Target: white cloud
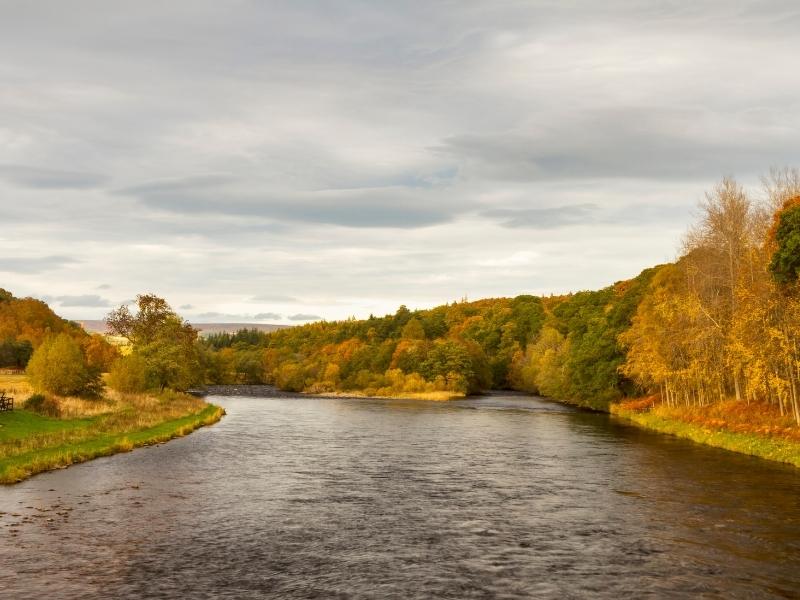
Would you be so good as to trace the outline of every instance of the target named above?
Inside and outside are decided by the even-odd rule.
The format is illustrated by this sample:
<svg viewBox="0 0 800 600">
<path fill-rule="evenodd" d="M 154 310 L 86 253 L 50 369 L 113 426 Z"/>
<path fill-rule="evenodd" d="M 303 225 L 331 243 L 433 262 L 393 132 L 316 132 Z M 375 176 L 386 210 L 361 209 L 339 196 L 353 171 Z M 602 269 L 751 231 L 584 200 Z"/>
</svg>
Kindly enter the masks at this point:
<svg viewBox="0 0 800 600">
<path fill-rule="evenodd" d="M 98 0 L 54 1 L 17 3 L 3 10 L 0 38 L 0 275 L 14 294 L 68 298 L 108 289 L 119 299 L 154 291 L 194 317 L 204 313 L 253 318 L 286 315 L 331 319 L 393 312 L 401 302 L 417 308 L 460 298 L 574 290 L 601 286 L 673 257 L 679 236 L 692 219 L 691 206 L 723 175 L 731 173 L 752 184 L 770 166 L 796 163 L 800 138 L 799 81 L 791 77 L 800 48 L 798 12 L 790 2 L 712 2 L 690 5 L 637 3 L 463 2 L 456 11 L 450 3 L 338 3 L 335 11 L 323 4 L 243 3 L 226 12 L 210 0 L 128 3 L 123 9 Z M 58 309 L 74 319 L 103 316 L 102 298 Z"/>
</svg>

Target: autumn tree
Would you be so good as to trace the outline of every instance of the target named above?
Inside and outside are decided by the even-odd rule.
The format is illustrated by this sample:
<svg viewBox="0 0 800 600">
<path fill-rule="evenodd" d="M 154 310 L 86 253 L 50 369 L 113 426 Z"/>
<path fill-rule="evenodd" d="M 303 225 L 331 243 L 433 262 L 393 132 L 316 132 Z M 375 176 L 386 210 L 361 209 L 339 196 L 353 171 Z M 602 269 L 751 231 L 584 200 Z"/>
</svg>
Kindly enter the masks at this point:
<svg viewBox="0 0 800 600">
<path fill-rule="evenodd" d="M 87 362 L 80 345 L 69 335 L 63 333 L 56 336 L 48 338 L 38 347 L 28 363 L 27 374 L 30 382 L 35 390 L 63 395 L 97 394 L 102 387 L 98 371 L 91 368 Z"/>
<path fill-rule="evenodd" d="M 788 201 L 776 216 L 776 225 L 773 232 L 774 250 L 769 265 L 769 269 L 776 282 L 782 286 L 788 286 L 796 283 L 800 274 L 800 196 Z"/>
<path fill-rule="evenodd" d="M 166 388 L 185 389 L 203 381 L 203 370 L 197 343 L 198 331 L 176 314 L 165 300 L 152 294 L 137 296 L 137 312 L 133 313 L 124 305 L 110 313 L 106 319 L 110 331 L 131 340 L 134 354 L 142 358 L 147 366 L 147 375 L 148 387 L 162 390 Z"/>
</svg>

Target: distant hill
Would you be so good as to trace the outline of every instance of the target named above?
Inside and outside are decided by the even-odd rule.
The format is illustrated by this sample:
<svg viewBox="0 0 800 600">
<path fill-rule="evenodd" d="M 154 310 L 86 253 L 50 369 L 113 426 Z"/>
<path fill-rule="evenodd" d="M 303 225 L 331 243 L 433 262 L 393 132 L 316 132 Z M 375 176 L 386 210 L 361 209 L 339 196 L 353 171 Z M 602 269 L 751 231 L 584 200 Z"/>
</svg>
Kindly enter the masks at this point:
<svg viewBox="0 0 800 600">
<path fill-rule="evenodd" d="M 193 326 L 201 332 L 201 335 L 208 335 L 214 333 L 232 333 L 244 329 L 255 329 L 260 331 L 269 332 L 290 327 L 286 325 L 247 323 L 192 323 Z M 107 326 L 105 320 L 83 320 L 78 323 L 89 333 L 107 333 Z"/>
<path fill-rule="evenodd" d="M 202 335 L 208 335 L 214 333 L 234 333 L 243 329 L 254 329 L 265 332 L 270 332 L 291 327 L 287 325 L 269 324 L 243 323 L 192 323 L 192 326 L 199 330 Z"/>
<path fill-rule="evenodd" d="M 0 287 L 0 341 L 28 341 L 35 349 L 47 335 L 52 334 L 67 333 L 77 338 L 85 337 L 84 333 L 75 323 L 62 318 L 55 313 L 45 302 L 30 297 L 22 298 L 15 297 L 9 292 Z"/>
<path fill-rule="evenodd" d="M 13 372 L 25 368 L 34 351 L 50 335 L 67 334 L 81 344 L 88 345 L 91 340 L 88 334 L 75 323 L 64 319 L 55 314 L 47 304 L 40 300 L 28 297 L 19 299 L 0 287 L 0 368 L 9 369 Z M 102 351 L 104 342 L 100 342 Z"/>
</svg>

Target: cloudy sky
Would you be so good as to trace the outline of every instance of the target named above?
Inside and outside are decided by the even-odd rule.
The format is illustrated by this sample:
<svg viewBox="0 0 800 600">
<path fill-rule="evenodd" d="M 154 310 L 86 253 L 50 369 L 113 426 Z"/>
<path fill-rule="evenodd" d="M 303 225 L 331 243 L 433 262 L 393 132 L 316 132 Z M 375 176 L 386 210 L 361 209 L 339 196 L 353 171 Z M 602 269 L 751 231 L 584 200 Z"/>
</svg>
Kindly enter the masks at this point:
<svg viewBox="0 0 800 600">
<path fill-rule="evenodd" d="M 795 2 L 629 2 L 443 1 L 439 2 L 195 0 L 173 1 L 0 0 L 0 285 L 17 294 L 47 298 L 59 313 L 76 319 L 101 317 L 112 307 L 145 291 L 163 295 L 190 320 L 289 323 L 393 312 L 401 302 L 415 309 L 461 299 L 598 288 L 636 274 L 644 267 L 671 260 L 704 192 L 726 173 L 753 187 L 769 166 L 800 165 L 800 10 Z"/>
</svg>

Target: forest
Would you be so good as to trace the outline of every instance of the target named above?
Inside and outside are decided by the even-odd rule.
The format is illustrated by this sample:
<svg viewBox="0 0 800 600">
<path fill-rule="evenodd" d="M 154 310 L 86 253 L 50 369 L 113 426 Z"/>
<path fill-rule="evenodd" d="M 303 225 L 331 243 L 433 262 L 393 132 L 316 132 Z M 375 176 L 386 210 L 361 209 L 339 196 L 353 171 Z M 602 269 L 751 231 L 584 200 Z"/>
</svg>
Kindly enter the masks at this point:
<svg viewBox="0 0 800 600">
<path fill-rule="evenodd" d="M 156 295 L 139 295 L 135 314 L 124 306 L 108 315 L 110 331 L 132 342 L 122 353 L 99 335 L 88 335 L 76 324 L 57 317 L 43 302 L 0 292 L 0 367 L 27 370 L 34 383 L 46 380 L 53 365 L 79 361 L 82 375 L 65 387 L 42 383 L 43 387 L 64 394 L 90 390 L 104 371 L 107 385 L 126 393 L 171 389 L 182 390 L 204 384 L 273 384 L 283 390 L 313 393 L 347 393 L 384 396 L 451 398 L 493 389 L 521 390 L 605 411 L 613 401 L 647 397 L 650 404 L 700 409 L 731 400 L 765 407 L 800 424 L 800 292 L 800 172 L 784 168 L 765 177 L 762 194 L 750 194 L 732 178 L 724 178 L 701 202 L 699 220 L 682 239 L 680 257 L 673 263 L 651 267 L 633 278 L 599 290 L 544 297 L 530 295 L 455 302 L 422 311 L 401 306 L 393 315 L 308 324 L 267 333 L 251 330 L 202 336 Z"/>
<path fill-rule="evenodd" d="M 800 373 L 800 294 L 797 287 L 800 268 L 800 173 L 794 169 L 774 170 L 763 179 L 763 193 L 750 195 L 733 178 L 724 178 L 701 202 L 699 219 L 681 241 L 681 256 L 673 263 L 652 267 L 635 277 L 600 290 L 549 297 L 522 296 L 453 303 L 426 310 L 399 309 L 394 315 L 336 322 L 321 322 L 265 334 L 253 331 L 213 335 L 202 340 L 207 383 L 272 383 L 285 390 L 312 392 L 355 391 L 383 396 L 442 391 L 463 395 L 493 388 L 522 390 L 602 410 L 620 399 L 648 396 L 669 406 L 704 407 L 727 400 L 764 404 L 800 423 L 798 400 Z"/>
</svg>

